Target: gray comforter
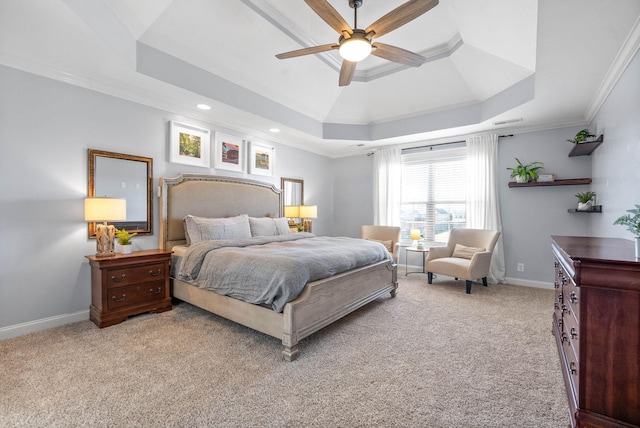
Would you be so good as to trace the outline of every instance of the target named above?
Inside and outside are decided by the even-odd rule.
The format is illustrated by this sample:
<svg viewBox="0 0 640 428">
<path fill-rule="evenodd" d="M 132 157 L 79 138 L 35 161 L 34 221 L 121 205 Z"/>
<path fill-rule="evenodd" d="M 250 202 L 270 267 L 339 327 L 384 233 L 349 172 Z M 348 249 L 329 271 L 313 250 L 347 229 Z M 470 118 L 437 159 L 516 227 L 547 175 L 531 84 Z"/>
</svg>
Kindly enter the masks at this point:
<svg viewBox="0 0 640 428">
<path fill-rule="evenodd" d="M 286 303 L 296 298 L 307 283 L 380 261 L 387 260 L 392 262 L 391 256 L 383 245 L 367 240 L 343 237 L 317 237 L 309 232 L 284 235 L 231 240 L 206 241 L 192 244 L 185 253 L 176 276 L 180 280 L 190 283 L 196 286 L 251 303 L 271 306 L 276 312 L 281 312 Z"/>
</svg>

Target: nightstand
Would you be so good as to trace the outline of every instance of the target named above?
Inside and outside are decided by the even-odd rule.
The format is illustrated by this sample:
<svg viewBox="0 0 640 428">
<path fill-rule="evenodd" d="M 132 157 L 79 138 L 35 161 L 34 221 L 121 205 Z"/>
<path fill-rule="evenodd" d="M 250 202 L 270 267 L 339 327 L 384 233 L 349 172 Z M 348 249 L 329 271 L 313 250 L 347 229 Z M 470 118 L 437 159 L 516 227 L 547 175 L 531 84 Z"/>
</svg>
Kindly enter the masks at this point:
<svg viewBox="0 0 640 428">
<path fill-rule="evenodd" d="M 101 328 L 117 324 L 125 320 L 130 316 L 146 312 L 163 312 L 172 309 L 169 281 L 169 265 L 172 251 L 151 250 L 133 252 L 127 255 L 119 254 L 109 257 L 86 256 L 91 267 L 91 295 L 90 318 L 97 326 Z"/>
</svg>

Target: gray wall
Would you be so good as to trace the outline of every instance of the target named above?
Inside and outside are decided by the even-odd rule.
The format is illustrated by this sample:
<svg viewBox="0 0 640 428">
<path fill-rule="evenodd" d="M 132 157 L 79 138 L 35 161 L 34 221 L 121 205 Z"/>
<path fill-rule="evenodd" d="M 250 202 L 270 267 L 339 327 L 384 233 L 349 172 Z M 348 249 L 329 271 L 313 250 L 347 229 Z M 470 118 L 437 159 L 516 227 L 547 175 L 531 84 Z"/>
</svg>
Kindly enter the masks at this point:
<svg viewBox="0 0 640 428">
<path fill-rule="evenodd" d="M 334 201 L 335 201 L 334 222 L 332 233 L 336 236 L 360 237 L 360 226 L 366 224 L 373 224 L 373 187 L 372 183 L 373 173 L 373 156 L 360 155 L 350 157 L 335 159 L 333 163 Z"/>
<path fill-rule="evenodd" d="M 0 66 L 0 221 L 0 235 L 3 243 L 0 261 L 0 338 L 19 332 L 39 329 L 37 324 L 16 330 L 15 326 L 24 323 L 38 324 L 38 320 L 49 319 L 42 326 L 52 326 L 60 316 L 60 322 L 87 318 L 90 301 L 90 270 L 85 256 L 96 252 L 95 241 L 87 239 L 87 225 L 84 221 L 83 200 L 87 194 L 87 149 L 92 148 L 153 158 L 154 188 L 161 176 L 173 177 L 183 172 L 216 173 L 212 169 L 167 163 L 168 121 L 173 120 L 183 121 L 215 131 L 234 132 L 213 125 L 16 70 Z M 331 234 L 333 199 L 332 159 L 280 144 L 274 143 L 276 150 L 276 169 L 274 177 L 246 176 L 280 186 L 280 177 L 302 178 L 305 182 L 305 203 L 318 205 L 318 218 L 314 222 L 314 233 Z M 158 247 L 158 199 L 154 198 L 154 235 L 134 237 L 134 249 L 149 249 Z M 242 175 L 234 172 L 219 171 L 224 175 Z"/>
<path fill-rule="evenodd" d="M 594 119 L 592 128 L 605 135 L 604 143 L 594 152 L 593 167 L 593 183 L 592 188 L 597 194 L 597 202 L 603 205 L 603 215 L 591 216 L 590 235 L 616 237 L 632 240 L 633 236 L 624 226 L 611 224 L 628 209 L 640 204 L 640 54 L 636 53 L 634 58 Z"/>
</svg>

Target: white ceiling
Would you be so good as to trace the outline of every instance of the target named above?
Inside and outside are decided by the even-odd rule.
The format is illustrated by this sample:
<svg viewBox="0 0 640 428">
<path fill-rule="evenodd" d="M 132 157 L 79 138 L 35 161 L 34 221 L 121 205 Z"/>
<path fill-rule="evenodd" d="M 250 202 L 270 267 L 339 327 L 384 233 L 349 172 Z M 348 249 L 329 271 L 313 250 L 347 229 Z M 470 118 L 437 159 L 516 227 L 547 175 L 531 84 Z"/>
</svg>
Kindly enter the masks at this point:
<svg viewBox="0 0 640 428">
<path fill-rule="evenodd" d="M 446 141 L 471 133 L 493 132 L 508 133 L 588 123 L 640 44 L 640 3 L 636 0 L 442 0 L 435 8 L 379 40 L 424 55 L 428 61 L 419 68 L 404 67 L 372 56 L 359 63 L 353 83 L 346 87 L 338 87 L 340 59 L 335 51 L 284 60 L 275 59 L 275 54 L 305 47 L 338 42 L 338 35 L 301 0 L 1 0 L 0 5 L 0 63 L 170 111 L 260 138 L 265 138 L 334 157 L 350 155 L 393 144 L 408 146 L 424 140 Z M 405 0 L 366 0 L 358 13 L 358 27 L 364 28 Z M 346 0 L 328 1 L 352 25 L 353 11 Z M 208 113 L 197 110 L 194 105 L 203 102 L 214 107 Z M 274 127 L 282 129 L 277 135 L 267 131 Z"/>
</svg>

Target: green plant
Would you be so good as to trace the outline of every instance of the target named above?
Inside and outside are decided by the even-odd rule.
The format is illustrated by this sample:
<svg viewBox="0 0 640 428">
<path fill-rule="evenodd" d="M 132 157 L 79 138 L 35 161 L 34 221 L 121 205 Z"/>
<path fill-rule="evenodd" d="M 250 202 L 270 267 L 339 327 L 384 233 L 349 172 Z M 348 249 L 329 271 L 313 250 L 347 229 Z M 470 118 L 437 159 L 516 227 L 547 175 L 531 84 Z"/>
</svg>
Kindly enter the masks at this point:
<svg viewBox="0 0 640 428">
<path fill-rule="evenodd" d="M 544 167 L 543 162 L 532 162 L 524 164 L 517 158 L 515 158 L 518 164 L 517 166 L 512 168 L 510 167 L 506 169 L 511 171 L 511 178 L 520 177 L 521 182 L 527 182 L 532 180 L 536 180 L 538 176 L 538 171 Z"/>
<path fill-rule="evenodd" d="M 582 129 L 584 130 L 579 131 L 573 139 L 568 139 L 567 141 L 578 144 L 581 143 L 586 142 L 587 139 L 591 138 L 596 137 L 596 135 L 589 133 L 591 132 L 587 129 Z"/>
<path fill-rule="evenodd" d="M 304 225 L 303 223 L 299 223 L 296 225 L 298 232 L 303 232 L 304 230 Z"/>
<path fill-rule="evenodd" d="M 116 229 L 116 240 L 117 238 L 119 244 L 122 245 L 130 245 L 131 243 L 131 238 L 137 235 L 137 233 L 129 233 L 127 230 L 123 229 Z"/>
<path fill-rule="evenodd" d="M 592 200 L 596 195 L 596 193 L 591 191 L 586 191 L 588 192 L 580 192 L 575 195 L 578 199 L 580 203 L 586 203 Z"/>
<path fill-rule="evenodd" d="M 629 214 L 619 217 L 614 223 L 614 225 L 620 225 L 627 226 L 627 229 L 637 237 L 640 238 L 640 205 L 635 205 L 636 209 L 626 210 Z"/>
</svg>

